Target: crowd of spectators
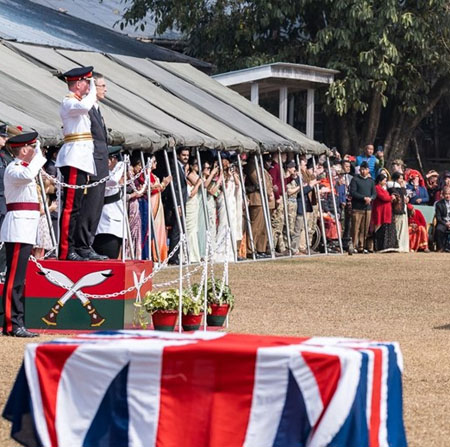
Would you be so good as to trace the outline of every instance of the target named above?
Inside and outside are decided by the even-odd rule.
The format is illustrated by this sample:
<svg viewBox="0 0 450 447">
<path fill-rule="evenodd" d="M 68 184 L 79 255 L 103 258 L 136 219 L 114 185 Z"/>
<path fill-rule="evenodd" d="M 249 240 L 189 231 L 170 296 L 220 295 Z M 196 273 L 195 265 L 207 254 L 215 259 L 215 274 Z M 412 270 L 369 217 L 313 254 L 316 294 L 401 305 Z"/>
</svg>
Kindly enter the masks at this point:
<svg viewBox="0 0 450 447">
<path fill-rule="evenodd" d="M 236 153 L 221 153 L 220 160 L 216 151 L 203 151 L 199 154 L 184 148 L 178 150 L 175 158 L 169 153 L 169 167 L 162 152 L 152 156 L 135 151 L 130 156 L 130 168 L 126 178 L 133 183 L 127 186 L 128 240 L 127 256 L 164 261 L 180 240 L 180 224 L 185 229 L 190 262 L 197 262 L 206 256 L 207 228 L 215 248 L 216 261 L 289 255 L 295 255 L 324 250 L 336 251 L 340 249 L 339 236 L 345 249 L 350 253 L 429 251 L 450 251 L 450 171 L 439 172 L 432 170 L 423 175 L 419 171 L 406 167 L 402 160 L 395 160 L 387 167 L 382 148 L 368 144 L 359 156 L 341 155 L 335 149 L 331 158 L 303 156 L 289 153 L 275 153 L 262 155 L 241 154 L 241 167 Z M 42 206 L 42 218 L 35 255 L 40 258 L 53 247 L 45 210 Z M 57 229 L 57 206 L 55 185 L 45 177 L 43 184 L 55 234 Z M 56 150 L 50 150 L 47 155 L 49 160 L 45 168 L 50 175 L 56 176 L 54 165 Z M 435 216 L 431 231 L 422 211 L 428 205 Z M 4 166 L 12 160 L 4 147 L 0 152 L 0 158 Z M 110 158 L 110 170 L 122 156 L 116 151 Z M 169 262 L 178 264 L 178 253 Z"/>
</svg>

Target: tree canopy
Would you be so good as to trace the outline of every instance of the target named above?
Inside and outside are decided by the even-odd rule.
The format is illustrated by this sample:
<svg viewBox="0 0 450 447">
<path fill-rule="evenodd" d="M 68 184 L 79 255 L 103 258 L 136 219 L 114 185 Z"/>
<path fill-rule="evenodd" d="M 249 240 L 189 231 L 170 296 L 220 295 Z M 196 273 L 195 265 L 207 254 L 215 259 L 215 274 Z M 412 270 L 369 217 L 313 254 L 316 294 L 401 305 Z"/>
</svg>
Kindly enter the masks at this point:
<svg viewBox="0 0 450 447">
<path fill-rule="evenodd" d="M 333 118 L 339 131 L 339 144 L 345 150 L 355 151 L 365 142 L 373 142 L 376 138 L 385 145 L 385 151 L 392 157 L 402 155 L 421 120 L 429 114 L 450 85 L 450 3 L 446 0 L 217 0 L 128 0 L 128 8 L 123 18 L 123 22 L 145 26 L 144 17 L 150 11 L 157 24 L 159 34 L 170 28 L 177 28 L 187 38 L 189 54 L 215 64 L 220 72 L 278 61 L 313 64 L 339 70 L 340 74 L 326 92 L 326 110 Z"/>
</svg>

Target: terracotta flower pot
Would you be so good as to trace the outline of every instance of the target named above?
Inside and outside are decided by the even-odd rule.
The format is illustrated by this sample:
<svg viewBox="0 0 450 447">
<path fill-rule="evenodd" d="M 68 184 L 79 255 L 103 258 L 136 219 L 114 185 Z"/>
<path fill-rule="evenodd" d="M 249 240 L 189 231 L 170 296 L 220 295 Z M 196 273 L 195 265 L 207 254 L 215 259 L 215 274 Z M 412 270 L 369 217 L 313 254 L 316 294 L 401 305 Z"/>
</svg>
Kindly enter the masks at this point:
<svg viewBox="0 0 450 447">
<path fill-rule="evenodd" d="M 152 315 L 153 325 L 155 330 L 166 331 L 174 331 L 175 327 L 178 317 L 178 310 L 161 310 L 153 313 Z"/>
<path fill-rule="evenodd" d="M 203 313 L 199 313 L 201 314 L 192 314 L 182 315 L 182 326 L 184 331 L 194 331 L 199 329 L 202 321 Z"/>
<path fill-rule="evenodd" d="M 229 310 L 229 304 L 224 304 L 220 305 L 216 304 L 210 304 L 211 310 L 211 314 L 207 314 L 207 322 L 208 326 L 212 326 L 221 327 L 223 326 L 227 315 Z"/>
</svg>

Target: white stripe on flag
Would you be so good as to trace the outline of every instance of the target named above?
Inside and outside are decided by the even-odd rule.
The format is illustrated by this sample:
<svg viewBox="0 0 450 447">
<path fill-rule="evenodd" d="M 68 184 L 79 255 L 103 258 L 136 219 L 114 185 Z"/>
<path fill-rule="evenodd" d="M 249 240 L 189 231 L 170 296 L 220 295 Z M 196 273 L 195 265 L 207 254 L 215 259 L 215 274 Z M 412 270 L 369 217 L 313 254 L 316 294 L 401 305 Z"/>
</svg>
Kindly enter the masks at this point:
<svg viewBox="0 0 450 447">
<path fill-rule="evenodd" d="M 303 396 L 310 426 L 313 428 L 316 424 L 323 411 L 323 404 L 319 388 L 315 377 L 309 366 L 305 361 L 300 352 L 297 352 L 297 355 L 291 357 L 290 368 L 295 378 Z"/>
<path fill-rule="evenodd" d="M 386 346 L 378 345 L 377 348 L 380 348 L 382 352 L 382 371 L 380 412 L 380 420 L 379 441 L 380 447 L 389 447 L 388 441 L 387 418 L 387 405 L 388 387 L 387 383 L 388 375 L 389 360 L 388 349 Z"/>
<path fill-rule="evenodd" d="M 33 418 L 36 428 L 36 430 L 43 445 L 43 447 L 51 447 L 50 438 L 47 425 L 45 418 L 40 389 L 38 374 L 35 361 L 36 355 L 36 350 L 39 345 L 37 344 L 30 344 L 26 346 L 24 358 L 24 363 L 27 380 L 30 393 L 33 413 Z"/>
<path fill-rule="evenodd" d="M 127 347 L 116 342 L 113 350 L 109 350 L 103 344 L 81 344 L 66 361 L 60 379 L 57 397 L 55 422 L 58 444 L 62 446 L 81 447 L 106 392 L 111 383 L 128 362 L 129 358 Z"/>
<path fill-rule="evenodd" d="M 175 340 L 165 341 L 158 340 L 157 343 L 147 344 L 139 344 L 133 346 L 128 377 L 128 385 L 129 433 L 129 447 L 154 447 L 156 444 L 156 440 L 158 428 L 160 403 L 160 391 L 162 364 L 162 355 L 165 346 L 170 346 L 191 344 L 196 342 L 196 340 Z"/>
<path fill-rule="evenodd" d="M 370 431 L 371 424 L 372 404 L 373 385 L 374 375 L 374 355 L 373 351 L 369 350 L 360 350 L 368 355 L 367 376 L 367 384 L 366 403 L 366 407 L 367 425 Z"/>
<path fill-rule="evenodd" d="M 290 360 L 293 355 L 299 355 L 298 352 L 301 345 L 292 345 L 288 346 L 283 346 L 259 348 L 257 352 L 257 357 L 255 371 L 255 379 L 252 403 L 245 441 L 243 447 L 272 447 L 275 439 L 285 402 L 288 382 L 288 372 Z"/>
<path fill-rule="evenodd" d="M 337 355 L 340 359 L 341 373 L 337 387 L 335 392 L 308 444 L 308 447 L 323 447 L 327 446 L 338 432 L 344 423 L 350 411 L 353 404 L 360 376 L 361 358 L 361 353 L 351 350 L 332 346 L 320 347 L 309 346 L 302 345 L 302 351 L 321 353 L 329 355 Z"/>
</svg>

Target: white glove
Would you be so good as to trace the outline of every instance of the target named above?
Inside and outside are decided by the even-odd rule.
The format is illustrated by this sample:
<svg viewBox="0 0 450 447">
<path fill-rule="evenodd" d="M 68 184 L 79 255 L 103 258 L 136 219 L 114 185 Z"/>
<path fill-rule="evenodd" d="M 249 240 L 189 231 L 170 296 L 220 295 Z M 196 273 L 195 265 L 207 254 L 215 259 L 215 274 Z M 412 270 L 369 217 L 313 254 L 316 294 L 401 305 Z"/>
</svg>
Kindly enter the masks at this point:
<svg viewBox="0 0 450 447">
<path fill-rule="evenodd" d="M 90 80 L 90 92 L 88 92 L 92 95 L 96 95 L 96 87 L 94 77 L 91 77 Z"/>
<path fill-rule="evenodd" d="M 41 152 L 41 145 L 40 140 L 37 140 L 35 144 L 35 150 L 34 150 L 36 154 Z"/>
</svg>

